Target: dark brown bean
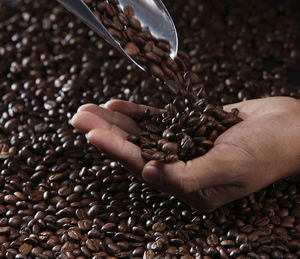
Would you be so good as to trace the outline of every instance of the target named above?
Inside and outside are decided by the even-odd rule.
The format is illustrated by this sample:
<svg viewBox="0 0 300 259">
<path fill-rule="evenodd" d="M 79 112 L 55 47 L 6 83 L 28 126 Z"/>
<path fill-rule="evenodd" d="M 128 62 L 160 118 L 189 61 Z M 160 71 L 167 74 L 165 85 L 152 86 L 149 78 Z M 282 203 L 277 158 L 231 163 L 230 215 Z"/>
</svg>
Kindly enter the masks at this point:
<svg viewBox="0 0 300 259">
<path fill-rule="evenodd" d="M 33 246 L 31 244 L 23 243 L 19 248 L 19 252 L 24 256 L 28 255 L 31 251 Z"/>
<path fill-rule="evenodd" d="M 138 47 L 134 42 L 131 42 L 127 43 L 124 49 L 128 55 L 133 56 L 134 56 L 140 53 L 140 51 Z"/>
</svg>

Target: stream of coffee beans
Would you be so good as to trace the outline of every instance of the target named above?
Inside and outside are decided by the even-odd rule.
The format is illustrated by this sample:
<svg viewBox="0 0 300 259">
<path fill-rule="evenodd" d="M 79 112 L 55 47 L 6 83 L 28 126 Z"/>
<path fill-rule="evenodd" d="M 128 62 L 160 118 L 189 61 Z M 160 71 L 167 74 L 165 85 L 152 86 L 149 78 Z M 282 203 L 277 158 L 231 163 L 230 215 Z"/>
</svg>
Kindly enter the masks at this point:
<svg viewBox="0 0 300 259">
<path fill-rule="evenodd" d="M 112 98 L 117 98 L 161 108 L 173 102 L 174 94 L 154 78 L 136 68 L 55 1 L 18 0 L 16 6 L 20 11 L 11 10 L 6 4 L 0 3 L 0 168 L 0 258 L 169 258 L 300 258 L 300 185 L 299 176 L 282 180 L 262 190 L 209 213 L 202 215 L 174 197 L 158 192 L 136 178 L 120 164 L 88 143 L 82 135 L 71 127 L 68 122 L 80 105 L 87 103 L 103 103 Z M 299 37 L 299 21 L 298 2 L 291 0 L 270 4 L 266 1 L 166 0 L 165 4 L 173 17 L 181 40 L 180 47 L 190 57 L 186 70 L 197 74 L 197 83 L 193 90 L 205 88 L 210 106 L 208 110 L 218 111 L 219 106 L 244 100 L 269 96 L 289 96 L 300 99 L 298 62 L 300 58 L 298 45 Z"/>
<path fill-rule="evenodd" d="M 179 95 L 187 99 L 191 103 L 186 103 L 192 105 L 198 99 L 194 92 L 188 90 L 193 88 L 192 81 L 185 74 L 187 66 L 186 64 L 189 57 L 184 51 L 179 51 L 177 56 L 174 59 L 170 57 L 171 50 L 169 40 L 156 38 L 151 32 L 148 27 L 145 27 L 135 15 L 135 11 L 133 7 L 128 5 L 123 7 L 120 4 L 118 0 L 100 1 L 94 1 L 86 0 L 85 2 L 110 33 L 120 44 L 127 54 L 131 56 L 135 60 L 147 71 L 158 80 L 162 85 L 166 87 L 165 91 L 170 91 L 174 96 Z"/>
</svg>

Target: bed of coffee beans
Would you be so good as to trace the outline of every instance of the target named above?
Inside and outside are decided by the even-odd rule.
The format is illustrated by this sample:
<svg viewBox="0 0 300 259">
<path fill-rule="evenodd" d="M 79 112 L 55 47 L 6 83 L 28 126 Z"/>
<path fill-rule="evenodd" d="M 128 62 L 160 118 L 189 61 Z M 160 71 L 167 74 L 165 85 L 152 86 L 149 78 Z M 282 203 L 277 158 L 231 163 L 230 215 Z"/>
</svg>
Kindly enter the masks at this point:
<svg viewBox="0 0 300 259">
<path fill-rule="evenodd" d="M 174 197 L 158 192 L 134 177 L 121 165 L 86 142 L 85 138 L 67 123 L 82 103 L 102 103 L 112 98 L 119 98 L 161 108 L 173 101 L 173 95 L 165 91 L 165 87 L 147 74 L 137 69 L 55 1 L 18 0 L 16 4 L 19 13 L 0 3 L 0 167 L 0 258 L 200 258 L 300 258 L 300 177 L 285 179 L 249 196 L 236 201 L 205 215 L 192 210 L 185 204 Z M 271 5 L 266 2 L 257 0 L 247 1 L 165 0 L 166 4 L 177 26 L 181 48 L 191 57 L 187 69 L 197 74 L 199 89 L 205 87 L 209 102 L 217 107 L 228 103 L 260 97 L 281 95 L 300 98 L 298 63 L 299 59 L 299 15 L 297 11 L 297 0 L 277 1 Z"/>
</svg>

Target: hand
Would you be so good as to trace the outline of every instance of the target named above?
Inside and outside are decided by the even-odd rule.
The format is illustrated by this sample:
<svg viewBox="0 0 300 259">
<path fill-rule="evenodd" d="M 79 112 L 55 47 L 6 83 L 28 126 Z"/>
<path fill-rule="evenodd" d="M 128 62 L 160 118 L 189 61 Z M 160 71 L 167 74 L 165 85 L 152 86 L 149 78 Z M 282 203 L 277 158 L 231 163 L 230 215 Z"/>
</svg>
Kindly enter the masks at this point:
<svg viewBox="0 0 300 259">
<path fill-rule="evenodd" d="M 128 134 L 135 134 L 139 133 L 139 127 L 132 118 L 137 115 L 142 114 L 147 106 L 139 105 L 119 100 L 110 101 L 105 104 L 105 108 L 92 104 L 82 105 L 71 121 L 73 126 L 86 135 L 87 139 L 98 148 L 123 164 L 135 174 L 162 191 L 167 192 L 176 196 L 201 212 L 208 212 L 229 202 L 247 195 L 260 189 L 279 179 L 295 174 L 300 171 L 300 101 L 289 97 L 273 97 L 262 99 L 252 100 L 235 104 L 224 106 L 224 110 L 229 111 L 233 108 L 238 108 L 243 121 L 232 127 L 217 138 L 215 145 L 209 152 L 202 156 L 187 162 L 180 161 L 169 164 L 157 161 L 151 161 L 147 162 L 142 158 L 140 148 L 127 140 Z M 155 108 L 150 108 L 151 112 L 159 112 Z"/>
</svg>

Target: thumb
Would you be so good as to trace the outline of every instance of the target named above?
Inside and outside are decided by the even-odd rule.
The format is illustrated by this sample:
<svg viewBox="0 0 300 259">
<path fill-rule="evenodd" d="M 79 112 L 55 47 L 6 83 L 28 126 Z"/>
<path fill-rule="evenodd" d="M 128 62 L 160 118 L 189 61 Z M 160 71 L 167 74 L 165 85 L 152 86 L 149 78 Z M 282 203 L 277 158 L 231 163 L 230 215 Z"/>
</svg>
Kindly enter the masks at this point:
<svg viewBox="0 0 300 259">
<path fill-rule="evenodd" d="M 218 186 L 235 183 L 239 180 L 232 176 L 237 174 L 231 173 L 236 169 L 236 164 L 237 154 L 235 155 L 233 150 L 228 151 L 227 145 L 217 145 L 206 154 L 202 156 L 187 162 L 179 161 L 175 163 L 166 163 L 159 161 L 150 161 L 143 167 L 142 176 L 146 182 L 148 182 L 162 190 L 173 193 L 189 193 L 214 186 Z"/>
<path fill-rule="evenodd" d="M 239 174 L 235 173 L 241 171 L 236 162 L 241 156 L 231 148 L 226 145 L 217 145 L 203 156 L 185 163 L 181 161 L 174 163 L 168 164 L 158 161 L 151 161 L 146 164 L 142 172 L 142 177 L 154 187 L 162 191 L 174 195 L 191 206 L 195 209 L 203 213 L 209 212 L 227 203 L 243 196 L 248 193 Z"/>
</svg>

